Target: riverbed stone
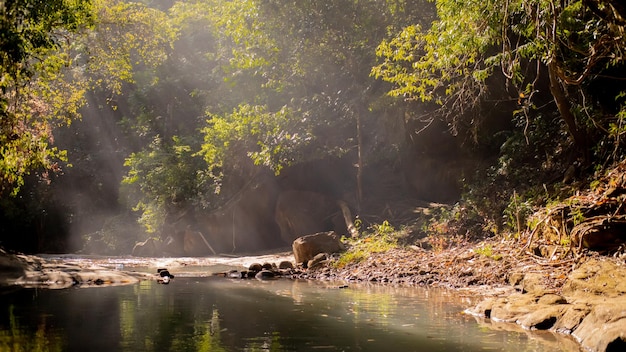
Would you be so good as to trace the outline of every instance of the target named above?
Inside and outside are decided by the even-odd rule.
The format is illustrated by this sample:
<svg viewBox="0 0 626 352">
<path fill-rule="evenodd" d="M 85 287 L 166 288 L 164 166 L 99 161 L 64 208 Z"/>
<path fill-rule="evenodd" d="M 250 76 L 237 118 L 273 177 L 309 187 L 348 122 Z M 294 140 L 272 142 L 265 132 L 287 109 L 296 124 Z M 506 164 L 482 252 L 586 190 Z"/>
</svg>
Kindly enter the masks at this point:
<svg viewBox="0 0 626 352">
<path fill-rule="evenodd" d="M 264 269 L 259 272 L 255 274 L 255 278 L 259 280 L 270 280 L 275 278 L 276 277 L 275 273 L 269 270 L 265 269 Z"/>
<path fill-rule="evenodd" d="M 0 248 L 0 270 L 3 274 L 2 277 L 8 279 L 16 279 L 24 275 L 25 271 L 25 267 L 27 266 L 26 261 L 14 255 L 9 255 L 4 251 Z"/>
<path fill-rule="evenodd" d="M 257 272 L 258 272 L 264 269 L 263 268 L 262 264 L 258 263 L 253 263 L 248 266 L 248 271 Z"/>
<path fill-rule="evenodd" d="M 281 261 L 278 266 L 278 269 L 284 270 L 285 269 L 293 269 L 294 267 L 292 262 L 288 261 Z"/>
<path fill-rule="evenodd" d="M 491 313 L 491 319 L 496 321 L 503 322 L 515 323 L 525 315 L 532 311 L 536 300 L 535 296 L 527 294 L 514 293 L 505 298 L 499 298 L 493 303 Z"/>
<path fill-rule="evenodd" d="M 575 292 L 586 292 L 590 294 L 617 297 L 626 294 L 626 274 L 625 265 L 617 263 L 614 261 L 593 258 L 587 261 L 569 275 L 568 280 L 563 287 L 563 294 L 571 294 Z"/>
<path fill-rule="evenodd" d="M 549 305 L 564 304 L 568 303 L 566 299 L 562 296 L 561 295 L 548 293 L 548 294 L 543 295 L 538 299 L 537 304 L 544 305 Z"/>
<path fill-rule="evenodd" d="M 568 305 L 567 309 L 556 323 L 554 326 L 554 331 L 565 334 L 570 334 L 579 326 L 582 321 L 589 313 L 591 309 L 588 304 L 580 303 Z"/>
<path fill-rule="evenodd" d="M 546 275 L 543 273 L 526 273 L 523 278 L 521 282 L 521 286 L 523 287 L 523 292 L 531 293 L 538 295 L 542 295 L 547 289 L 545 282 L 546 282 Z"/>
<path fill-rule="evenodd" d="M 312 258 L 312 259 L 307 262 L 307 269 L 311 269 L 325 265 L 328 261 L 328 257 L 326 253 L 320 253 L 316 255 Z"/>
<path fill-rule="evenodd" d="M 296 263 L 300 264 L 304 264 L 315 257 L 315 255 L 322 253 L 337 253 L 345 250 L 345 246 L 341 242 L 339 237 L 333 230 L 328 232 L 321 232 L 300 237 L 293 242 L 292 247 Z"/>
<path fill-rule="evenodd" d="M 533 310 L 528 314 L 525 315 L 516 322 L 525 329 L 538 330 L 547 330 L 552 328 L 566 309 L 566 307 L 562 305 L 548 305 Z"/>
<path fill-rule="evenodd" d="M 465 312 L 478 317 L 485 318 L 490 318 L 494 304 L 496 303 L 497 299 L 493 298 L 489 298 L 480 302 L 475 306 L 466 310 Z"/>
<path fill-rule="evenodd" d="M 622 299 L 621 302 L 614 302 L 596 305 L 575 330 L 572 334 L 581 344 L 584 348 L 590 351 L 624 351 L 615 348 L 626 346 L 626 305 L 625 307 L 626 299 Z"/>
</svg>

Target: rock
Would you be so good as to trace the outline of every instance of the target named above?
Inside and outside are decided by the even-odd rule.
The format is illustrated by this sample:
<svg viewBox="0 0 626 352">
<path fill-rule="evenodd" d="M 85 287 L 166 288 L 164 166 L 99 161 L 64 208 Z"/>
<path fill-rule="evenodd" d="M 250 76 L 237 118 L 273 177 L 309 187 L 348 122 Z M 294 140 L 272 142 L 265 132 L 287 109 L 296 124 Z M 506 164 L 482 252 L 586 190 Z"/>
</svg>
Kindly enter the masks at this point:
<svg viewBox="0 0 626 352">
<path fill-rule="evenodd" d="M 14 255 L 10 255 L 1 249 L 0 250 L 0 271 L 2 274 L 2 280 L 0 280 L 0 285 L 5 284 L 3 280 L 13 279 L 17 279 L 25 274 L 27 265 L 28 265 L 25 260 L 21 260 L 20 257 Z"/>
<path fill-rule="evenodd" d="M 6 284 L 27 287 L 58 289 L 67 288 L 78 285 L 84 287 L 98 285 L 123 285 L 135 283 L 143 279 L 154 279 L 154 276 L 146 273 L 130 272 L 124 272 L 91 265 L 65 265 L 41 260 L 41 268 L 27 268 L 25 274 L 21 277 L 15 280 L 11 280 Z"/>
<path fill-rule="evenodd" d="M 315 255 L 313 259 L 309 260 L 307 263 L 307 269 L 311 269 L 324 265 L 328 262 L 328 257 L 326 253 L 320 253 L 316 255 Z"/>
<path fill-rule="evenodd" d="M 163 268 L 159 268 L 158 270 L 157 268 L 157 272 L 160 277 L 165 277 L 174 278 L 174 274 L 173 276 L 167 269 Z"/>
<path fill-rule="evenodd" d="M 333 231 L 328 232 L 322 232 L 300 237 L 295 240 L 292 245 L 294 255 L 296 263 L 306 263 L 320 253 L 336 253 L 345 250 L 345 246 L 341 242 L 339 236 Z"/>
<path fill-rule="evenodd" d="M 247 278 L 247 271 L 241 272 L 237 270 L 230 270 L 226 275 L 227 277 L 237 279 Z"/>
<path fill-rule="evenodd" d="M 498 322 L 502 322 L 515 323 L 523 316 L 531 312 L 536 301 L 536 297 L 531 295 L 515 293 L 505 298 L 499 298 L 493 303 L 491 311 L 491 319 Z"/>
<path fill-rule="evenodd" d="M 566 299 L 563 296 L 555 294 L 546 294 L 542 296 L 541 296 L 537 302 L 538 304 L 543 305 L 567 304 L 568 303 Z"/>
<path fill-rule="evenodd" d="M 275 277 L 275 273 L 269 270 L 264 269 L 256 274 L 255 277 L 256 279 L 261 280 L 265 280 L 274 279 Z"/>
<path fill-rule="evenodd" d="M 521 272 L 511 272 L 508 277 L 508 282 L 511 286 L 515 286 L 520 285 L 524 277 L 524 274 Z"/>
<path fill-rule="evenodd" d="M 536 309 L 531 312 L 518 321 L 519 325 L 526 329 L 537 330 L 547 330 L 551 329 L 562 315 L 562 313 L 566 310 L 566 306 L 556 305 L 551 305 Z"/>
<path fill-rule="evenodd" d="M 545 282 L 546 280 L 546 274 L 538 273 L 528 273 L 524 275 L 524 276 L 521 282 L 522 287 L 524 292 L 532 293 L 538 296 L 542 295 L 547 289 Z"/>
<path fill-rule="evenodd" d="M 590 310 L 591 310 L 587 304 L 573 304 L 575 305 L 570 305 L 563 315 L 557 322 L 554 327 L 554 330 L 560 333 L 567 334 L 571 334 L 573 330 L 577 328 L 585 317 L 589 314 Z"/>
<path fill-rule="evenodd" d="M 279 269 L 283 270 L 288 269 L 292 269 L 294 268 L 293 264 L 289 261 L 281 261 L 278 266 Z"/>
<path fill-rule="evenodd" d="M 487 299 L 479 303 L 474 307 L 466 310 L 465 312 L 472 315 L 483 318 L 490 318 L 493 307 L 496 301 L 496 299 Z"/>
<path fill-rule="evenodd" d="M 566 283 L 563 288 L 563 294 L 573 294 L 576 292 L 585 292 L 596 295 L 600 294 L 610 297 L 617 297 L 626 294 L 626 272 L 621 265 L 609 260 L 591 259 L 584 263 L 570 274 Z"/>
<path fill-rule="evenodd" d="M 263 271 L 263 266 L 261 264 L 257 263 L 254 263 L 250 265 L 248 269 L 249 271 L 260 272 L 262 269 Z"/>
<path fill-rule="evenodd" d="M 624 351 L 626 346 L 626 299 L 621 299 L 620 302 L 613 302 L 610 304 L 601 304 L 594 307 L 572 334 L 581 344 L 584 348 L 590 351 Z"/>
<path fill-rule="evenodd" d="M 277 200 L 275 214 L 275 219 L 280 228 L 281 237 L 286 243 L 290 243 L 303 234 L 310 234 L 325 231 L 334 230 L 346 233 L 347 229 L 342 217 L 338 204 L 334 199 L 319 193 L 304 191 L 297 191 L 289 190 L 281 193 Z"/>
</svg>

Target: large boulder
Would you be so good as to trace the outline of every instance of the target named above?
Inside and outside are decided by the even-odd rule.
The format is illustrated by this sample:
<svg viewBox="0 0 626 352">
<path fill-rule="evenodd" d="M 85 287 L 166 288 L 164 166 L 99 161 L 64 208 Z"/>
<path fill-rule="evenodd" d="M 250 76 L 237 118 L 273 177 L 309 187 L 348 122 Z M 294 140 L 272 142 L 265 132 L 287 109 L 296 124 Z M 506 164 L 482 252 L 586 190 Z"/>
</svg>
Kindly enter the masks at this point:
<svg viewBox="0 0 626 352">
<path fill-rule="evenodd" d="M 6 253 L 4 250 L 0 249 L 0 285 L 5 285 L 7 280 L 12 279 L 16 279 L 23 276 L 30 263 L 23 259 L 29 257 L 19 256 L 15 255 Z"/>
<path fill-rule="evenodd" d="M 333 230 L 346 233 L 346 226 L 343 220 L 342 215 L 336 200 L 322 194 L 314 192 L 289 190 L 281 193 L 278 197 L 276 204 L 275 219 L 280 229 L 281 238 L 287 243 L 291 243 L 297 238 L 304 235 Z"/>
<path fill-rule="evenodd" d="M 180 232 L 173 235 L 167 236 L 163 241 L 162 249 L 163 255 L 173 257 L 185 256 L 186 254 L 184 250 L 184 232 Z"/>
<path fill-rule="evenodd" d="M 306 263 L 318 254 L 323 253 L 333 254 L 331 253 L 337 253 L 345 250 L 345 247 L 337 234 L 333 231 L 321 232 L 300 237 L 295 240 L 292 245 L 295 261 L 297 264 Z"/>
<path fill-rule="evenodd" d="M 194 228 L 201 232 L 212 248 L 218 253 L 249 252 L 270 249 L 282 246 L 292 241 L 285 243 L 280 239 L 278 226 L 274 220 L 274 214 L 276 199 L 279 192 L 274 179 L 274 174 L 259 177 L 250 182 L 224 205 L 207 213 L 200 212 L 194 213 L 195 219 L 192 223 Z M 211 255 L 212 251 L 203 242 L 198 248 L 204 250 L 204 255 Z"/>
<path fill-rule="evenodd" d="M 184 233 L 184 237 L 183 246 L 185 254 L 191 256 L 203 256 L 209 253 L 215 255 L 217 255 L 213 248 L 206 239 L 206 237 L 199 231 L 195 231 L 189 227 Z"/>
</svg>

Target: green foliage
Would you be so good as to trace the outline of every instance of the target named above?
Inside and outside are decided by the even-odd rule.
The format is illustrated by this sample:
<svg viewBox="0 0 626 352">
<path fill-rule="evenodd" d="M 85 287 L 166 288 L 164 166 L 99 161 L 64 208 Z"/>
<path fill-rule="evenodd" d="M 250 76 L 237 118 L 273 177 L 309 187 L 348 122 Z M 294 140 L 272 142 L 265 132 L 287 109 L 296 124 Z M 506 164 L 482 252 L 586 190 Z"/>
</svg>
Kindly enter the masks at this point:
<svg viewBox="0 0 626 352">
<path fill-rule="evenodd" d="M 129 171 L 122 181 L 124 187 L 123 192 L 135 211 L 141 212 L 140 222 L 145 226 L 147 233 L 153 233 L 160 229 L 169 211 L 179 209 L 183 209 L 202 197 L 201 195 L 209 191 L 203 187 L 198 170 L 202 170 L 202 161 L 193 154 L 192 147 L 179 137 L 175 137 L 166 143 L 159 137 L 155 137 L 153 141 L 145 150 L 131 154 L 126 160 L 125 166 L 129 167 Z"/>
<path fill-rule="evenodd" d="M 428 30 L 416 25 L 406 27 L 393 38 L 382 42 L 376 52 L 383 62 L 372 69 L 372 75 L 394 84 L 389 94 L 415 100 L 433 101 L 442 106 L 436 113 L 450 120 L 453 130 L 464 125 L 480 125 L 479 108 L 488 95 L 490 78 L 502 75 L 513 88 L 513 95 L 505 98 L 510 100 L 520 98 L 520 104 L 524 103 L 522 110 L 527 120 L 532 118 L 529 113 L 535 95 L 540 96 L 551 94 L 556 98 L 561 116 L 566 123 L 563 128 L 571 133 L 577 143 L 581 141 L 580 132 L 584 124 L 580 116 L 575 116 L 575 109 L 585 110 L 585 92 L 581 91 L 581 99 L 561 98 L 566 94 L 560 84 L 578 86 L 594 81 L 593 74 L 623 62 L 622 50 L 624 41 L 619 28 L 585 9 L 585 4 L 582 0 L 557 3 L 540 0 L 516 0 L 462 1 L 436 0 L 438 18 Z M 539 90 L 545 67 L 556 83 L 546 93 Z"/>
<path fill-rule="evenodd" d="M 389 142 L 377 136 L 388 123 L 379 119 L 380 114 L 367 105 L 385 93 L 370 89 L 369 67 L 375 62 L 374 47 L 388 32 L 399 25 L 421 21 L 432 12 L 406 5 L 404 1 L 377 0 L 357 3 L 347 0 L 324 2 L 296 1 L 288 7 L 282 1 L 223 1 L 175 1 L 165 14 L 136 3 L 118 2 L 109 9 L 100 9 L 101 18 L 117 18 L 96 32 L 96 38 L 120 38 L 109 45 L 121 48 L 118 60 L 140 56 L 129 50 L 124 38 L 133 37 L 140 43 L 152 38 L 143 34 L 162 27 L 162 34 L 153 39 L 167 56 L 155 72 L 129 65 L 133 60 L 113 64 L 122 68 L 125 77 L 133 78 L 136 86 L 117 86 L 104 80 L 99 81 L 105 86 L 125 88 L 132 92 L 127 102 L 133 113 L 124 117 L 124 125 L 137 132 L 145 145 L 158 135 L 164 141 L 175 135 L 189 139 L 193 155 L 205 161 L 194 172 L 184 172 L 202 191 L 190 196 L 189 203 L 210 209 L 227 199 L 263 167 L 278 173 L 286 166 L 328 156 L 344 156 L 356 148 L 356 120 L 363 120 L 365 140 L 378 144 L 367 149 L 388 148 Z M 169 199 L 169 187 L 159 187 L 155 184 L 138 189 L 133 204 L 139 204 L 146 216 L 159 219 L 164 208 L 150 199 Z M 131 169 L 126 180 L 136 180 L 135 185 L 150 181 L 133 177 L 134 169 L 145 169 L 138 160 L 150 160 L 146 151 L 160 148 L 147 148 L 129 158 Z M 140 16 L 136 23 L 124 13 L 141 10 L 155 19 L 149 21 Z M 162 57 L 160 50 L 153 50 L 150 55 Z M 174 49 L 169 51 L 170 32 Z M 205 111 L 206 119 L 201 118 L 198 110 Z M 116 83 L 122 80 L 110 74 Z M 197 141 L 199 131 L 203 141 Z"/>
<path fill-rule="evenodd" d="M 60 171 L 59 161 L 66 161 L 66 152 L 51 146 L 54 142 L 53 131 L 57 127 L 69 124 L 72 120 L 80 117 L 79 109 L 85 104 L 85 94 L 95 86 L 104 87 L 109 93 L 120 93 L 122 84 L 133 80 L 134 71 L 139 67 L 153 68 L 164 60 L 174 36 L 163 13 L 140 4 L 113 0 L 53 0 L 44 2 L 28 1 L 2 3 L 0 10 L 0 35 L 2 39 L 0 49 L 0 88 L 2 92 L 0 99 L 1 130 L 0 135 L 0 194 L 10 191 L 15 195 L 24 182 L 24 176 L 34 171 L 40 171 L 45 179 L 49 171 Z"/>
<path fill-rule="evenodd" d="M 502 259 L 502 255 L 497 253 L 494 253 L 492 246 L 489 244 L 487 244 L 482 246 L 475 249 L 474 250 L 475 253 L 492 259 L 498 261 Z"/>
<path fill-rule="evenodd" d="M 199 153 L 207 163 L 210 176 L 216 184 L 220 184 L 225 170 L 236 168 L 241 161 L 241 158 L 247 156 L 257 165 L 262 165 L 270 168 L 277 173 L 285 166 L 296 160 L 297 148 L 301 147 L 311 139 L 310 135 L 298 133 L 298 129 L 294 127 L 294 121 L 291 117 L 291 112 L 285 107 L 275 112 L 268 111 L 267 106 L 255 106 L 243 104 L 231 113 L 222 116 L 210 114 L 206 122 L 207 126 L 201 130 L 204 136 L 204 142 Z"/>
<path fill-rule="evenodd" d="M 371 74 L 393 84 L 395 88 L 389 91 L 390 95 L 425 101 L 433 101 L 440 105 L 446 105 L 451 114 L 477 103 L 485 91 L 485 79 L 490 76 L 495 65 L 494 60 L 486 60 L 485 52 L 498 43 L 498 31 L 491 24 L 497 22 L 500 16 L 497 1 L 473 1 L 436 1 L 438 18 L 429 29 L 425 30 L 419 25 L 407 26 L 392 39 L 382 41 L 375 53 L 382 59 L 382 63 L 373 67 Z"/>
<path fill-rule="evenodd" d="M 93 0 L 98 24 L 80 44 L 78 50 L 86 52 L 86 69 L 92 85 L 98 87 L 102 87 L 108 92 L 120 95 L 123 83 L 133 82 L 138 71 L 145 69 L 153 69 L 163 63 L 169 54 L 176 34 L 164 12 L 146 6 L 140 3 L 117 0 Z"/>
<path fill-rule="evenodd" d="M 50 146 L 53 142 L 52 129 L 59 124 L 67 124 L 76 114 L 78 107 L 83 104 L 82 95 L 85 89 L 83 85 L 73 83 L 73 73 L 66 68 L 72 63 L 69 57 L 70 42 L 67 38 L 92 25 L 91 1 L 67 0 L 52 0 L 44 3 L 36 1 L 1 2 L 0 11 L 0 194 L 10 193 L 15 195 L 24 183 L 24 177 L 35 170 L 43 170 L 42 175 L 45 179 L 48 171 L 58 170 L 59 166 L 57 162 L 66 158 L 65 152 Z"/>
<path fill-rule="evenodd" d="M 385 220 L 380 224 L 375 224 L 371 225 L 371 230 L 376 234 L 383 236 L 388 236 L 395 232 L 397 230 L 386 220 Z"/>
<path fill-rule="evenodd" d="M 348 240 L 348 250 L 341 254 L 340 258 L 332 264 L 339 269 L 351 263 L 357 263 L 362 261 L 369 257 L 372 253 L 383 253 L 397 247 L 398 245 L 398 233 L 395 229 L 389 222 L 385 220 L 380 224 L 373 224 L 368 229 L 362 233 L 363 237 Z"/>
<path fill-rule="evenodd" d="M 510 229 L 514 231 L 517 239 L 520 235 L 526 227 L 529 217 L 533 214 L 535 210 L 532 204 L 534 197 L 523 197 L 514 191 L 507 206 L 506 207 L 503 212 L 505 219 L 504 224 Z"/>
</svg>

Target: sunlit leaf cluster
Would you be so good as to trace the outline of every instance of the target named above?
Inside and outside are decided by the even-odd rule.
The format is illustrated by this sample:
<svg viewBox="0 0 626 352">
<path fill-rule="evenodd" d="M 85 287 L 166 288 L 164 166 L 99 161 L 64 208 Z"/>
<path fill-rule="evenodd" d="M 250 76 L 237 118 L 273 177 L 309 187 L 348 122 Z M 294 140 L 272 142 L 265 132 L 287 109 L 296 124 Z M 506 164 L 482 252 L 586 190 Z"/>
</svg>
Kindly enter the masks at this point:
<svg viewBox="0 0 626 352">
<path fill-rule="evenodd" d="M 583 1 L 521 0 L 460 1 L 436 0 L 438 19 L 428 28 L 408 26 L 393 38 L 382 42 L 376 51 L 382 62 L 373 68 L 372 75 L 394 84 L 389 94 L 411 100 L 434 101 L 442 107 L 436 112 L 451 121 L 453 129 L 463 123 L 457 114 L 474 110 L 484 102 L 493 79 L 505 78 L 510 86 L 508 93 L 510 101 L 521 97 L 531 103 L 534 95 L 553 95 L 560 114 L 577 145 L 583 145 L 584 123 L 573 112 L 575 104 L 585 104 L 584 91 L 581 100 L 568 97 L 570 87 L 579 87 L 590 82 L 607 67 L 623 64 L 623 26 L 616 20 L 606 20 L 611 16 L 598 16 L 598 11 L 591 11 L 590 4 Z M 552 81 L 549 91 L 541 91 L 541 82 L 548 81 L 548 75 Z M 611 4 L 597 5 L 607 11 Z M 474 114 L 471 119 L 480 118 Z"/>
<path fill-rule="evenodd" d="M 69 69 L 71 62 L 69 55 L 71 37 L 80 31 L 89 28 L 92 24 L 91 2 L 75 0 L 51 0 L 43 7 L 36 1 L 0 2 L 0 194 L 12 193 L 16 194 L 24 183 L 24 178 L 33 171 L 40 171 L 44 177 L 48 171 L 58 170 L 58 161 L 65 159 L 65 152 L 51 146 L 53 140 L 52 129 L 59 124 L 65 124 L 75 117 L 79 106 L 83 103 L 82 96 L 85 88 L 83 84 L 73 82 L 74 74 Z"/>
<path fill-rule="evenodd" d="M 222 179 L 224 168 L 236 168 L 237 161 L 245 156 L 251 158 L 256 165 L 263 165 L 279 173 L 282 168 L 294 161 L 295 149 L 305 144 L 312 137 L 302 130 L 294 128 L 291 113 L 285 106 L 276 112 L 268 111 L 267 106 L 255 106 L 244 104 L 235 109 L 232 113 L 221 116 L 212 114 L 207 121 L 207 126 L 202 129 L 204 140 L 200 153 L 206 161 L 212 177 L 218 182 Z"/>
</svg>

